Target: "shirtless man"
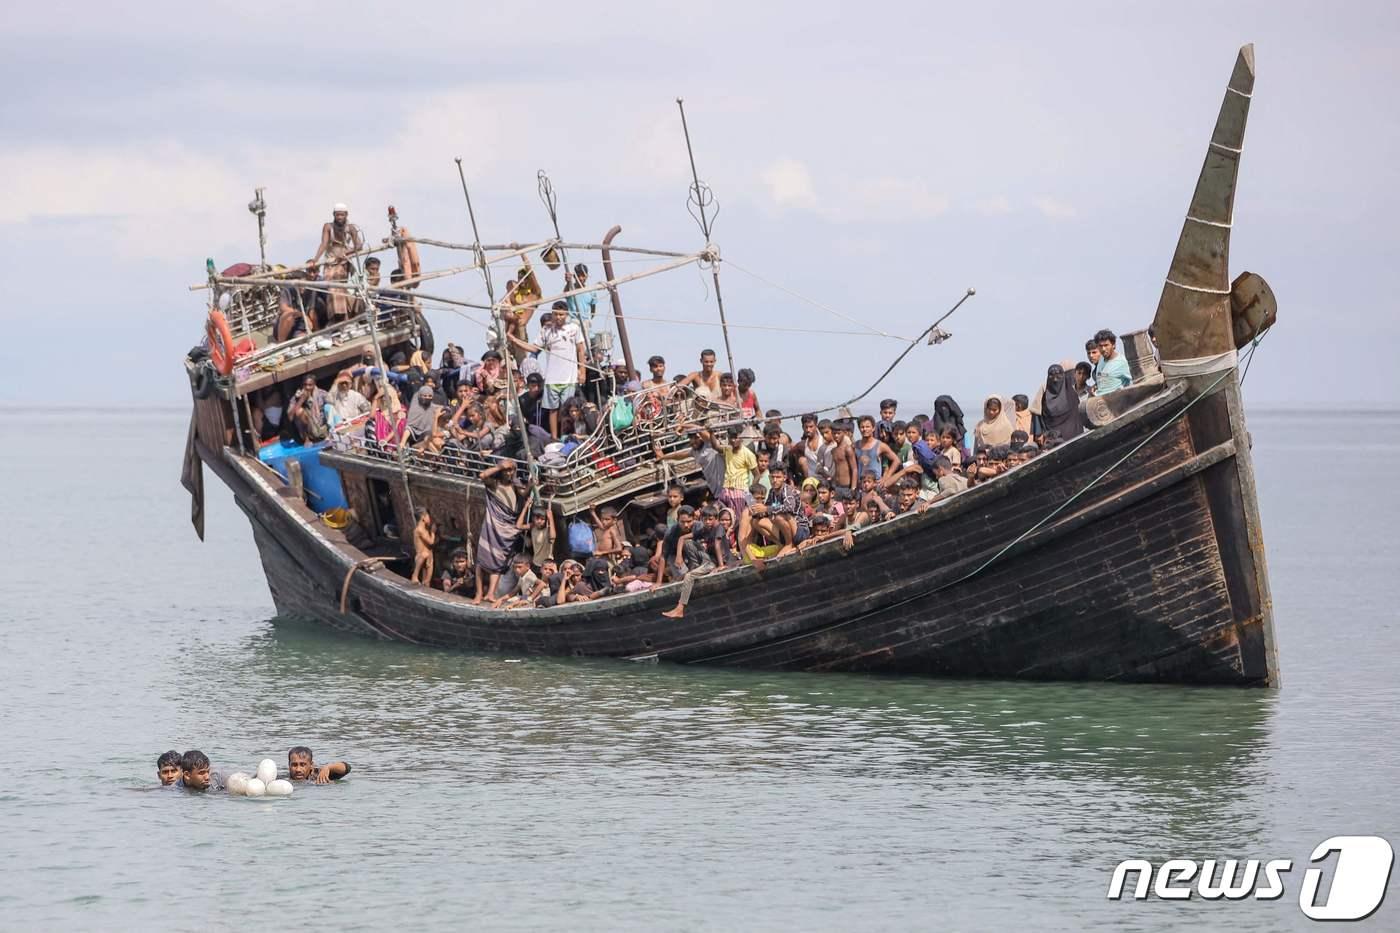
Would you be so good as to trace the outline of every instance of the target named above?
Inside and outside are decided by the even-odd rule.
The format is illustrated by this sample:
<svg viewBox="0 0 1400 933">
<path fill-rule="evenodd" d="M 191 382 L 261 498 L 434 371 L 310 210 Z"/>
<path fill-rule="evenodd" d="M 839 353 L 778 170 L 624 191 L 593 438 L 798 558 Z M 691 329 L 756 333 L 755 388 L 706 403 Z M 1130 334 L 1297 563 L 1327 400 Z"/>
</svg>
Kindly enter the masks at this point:
<svg viewBox="0 0 1400 933">
<path fill-rule="evenodd" d="M 529 351 L 520 345 L 528 339 L 528 327 L 538 307 L 542 292 L 528 255 L 521 253 L 522 264 L 513 283 L 509 283 L 505 297 L 506 309 L 507 335 L 515 339 L 510 348 L 518 364 L 524 360 Z M 510 248 L 515 251 L 520 250 L 520 243 L 511 243 Z"/>
<path fill-rule="evenodd" d="M 311 749 L 305 746 L 295 746 L 288 751 L 288 772 L 290 780 L 294 782 L 303 782 L 310 781 L 317 784 L 326 784 L 344 777 L 351 771 L 350 763 L 343 761 L 337 761 L 321 766 L 315 766 Z"/>
<path fill-rule="evenodd" d="M 323 224 L 320 244 L 310 263 L 314 268 L 324 257 L 326 261 L 322 278 L 326 281 L 344 281 L 348 279 L 350 269 L 349 260 L 350 256 L 364 249 L 364 239 L 358 227 L 348 223 L 348 207 L 341 202 L 333 206 L 333 221 Z M 328 298 L 328 315 L 331 320 L 342 320 L 348 316 L 351 305 L 350 297 L 344 289 L 333 289 Z"/>
<path fill-rule="evenodd" d="M 648 367 L 651 377 L 643 382 L 643 389 L 664 390 L 670 388 L 671 382 L 665 375 L 666 365 L 664 358 L 658 355 L 654 355 L 648 359 Z"/>
<path fill-rule="evenodd" d="M 843 489 L 854 490 L 857 479 L 857 463 L 854 449 L 850 437 L 850 424 L 842 420 L 834 426 L 836 437 L 833 452 L 833 486 L 838 492 Z"/>
<path fill-rule="evenodd" d="M 434 558 L 433 549 L 436 542 L 436 530 L 431 516 L 426 509 L 419 509 L 417 522 L 413 534 L 415 561 L 410 581 L 420 583 L 426 587 L 431 585 Z"/>
<path fill-rule="evenodd" d="M 715 400 L 721 397 L 720 374 L 715 370 L 716 358 L 715 350 L 706 348 L 700 354 L 700 370 L 688 374 L 678 385 L 683 386 L 693 386 L 698 397 L 707 400 Z"/>
</svg>

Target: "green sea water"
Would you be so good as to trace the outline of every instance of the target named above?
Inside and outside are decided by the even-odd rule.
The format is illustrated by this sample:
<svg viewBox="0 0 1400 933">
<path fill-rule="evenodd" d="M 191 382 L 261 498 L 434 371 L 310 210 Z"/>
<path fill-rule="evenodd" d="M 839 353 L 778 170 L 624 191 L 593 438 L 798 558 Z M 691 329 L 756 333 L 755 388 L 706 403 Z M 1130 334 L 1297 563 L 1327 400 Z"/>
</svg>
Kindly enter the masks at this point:
<svg viewBox="0 0 1400 933">
<path fill-rule="evenodd" d="M 787 930 L 1030 929 L 1038 930 L 1305 929 L 1296 894 L 1312 847 L 1332 834 L 1378 834 L 1400 844 L 1399 651 L 1400 507 L 1393 481 L 1400 450 L 1400 413 L 1330 414 L 1340 446 L 1319 452 L 1311 414 L 1254 413 L 1251 422 L 1285 686 L 1279 691 L 782 675 L 608 662 L 456 654 L 377 644 L 275 621 L 246 520 L 210 475 L 207 542 L 196 541 L 177 479 L 187 415 L 157 412 L 8 413 L 23 443 L 7 448 L 0 630 L 0 929 L 242 929 L 307 923 L 349 929 Z M 1124 858 L 1293 858 L 1286 894 L 1275 902 L 1109 901 L 1112 868 Z M 349 780 L 270 801 L 154 789 L 154 759 L 165 748 L 203 748 L 221 771 L 245 770 L 300 743 L 355 766 Z M 1400 899 L 1392 896 L 1364 926 L 1396 929 Z"/>
</svg>

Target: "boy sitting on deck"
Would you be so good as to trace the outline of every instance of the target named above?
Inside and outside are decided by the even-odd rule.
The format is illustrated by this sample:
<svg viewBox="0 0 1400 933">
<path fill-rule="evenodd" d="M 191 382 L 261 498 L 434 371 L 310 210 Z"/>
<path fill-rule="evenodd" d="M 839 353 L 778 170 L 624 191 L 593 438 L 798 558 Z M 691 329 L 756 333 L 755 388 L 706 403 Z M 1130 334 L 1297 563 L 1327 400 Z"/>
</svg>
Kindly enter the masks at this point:
<svg viewBox="0 0 1400 933">
<path fill-rule="evenodd" d="M 533 571 L 529 555 L 519 554 L 512 559 L 512 572 L 501 580 L 490 608 L 533 608 L 540 596 L 548 586 Z"/>
<path fill-rule="evenodd" d="M 448 569 L 443 572 L 441 579 L 442 588 L 445 593 L 453 593 L 463 597 L 474 595 L 475 584 L 474 575 L 466 550 L 461 547 L 453 550 L 450 556 Z"/>
<path fill-rule="evenodd" d="M 336 761 L 319 767 L 314 764 L 312 749 L 305 746 L 295 746 L 288 751 L 288 769 L 289 779 L 294 782 L 303 782 L 310 781 L 317 784 L 326 784 L 344 777 L 350 773 L 351 765 L 344 761 Z"/>
</svg>

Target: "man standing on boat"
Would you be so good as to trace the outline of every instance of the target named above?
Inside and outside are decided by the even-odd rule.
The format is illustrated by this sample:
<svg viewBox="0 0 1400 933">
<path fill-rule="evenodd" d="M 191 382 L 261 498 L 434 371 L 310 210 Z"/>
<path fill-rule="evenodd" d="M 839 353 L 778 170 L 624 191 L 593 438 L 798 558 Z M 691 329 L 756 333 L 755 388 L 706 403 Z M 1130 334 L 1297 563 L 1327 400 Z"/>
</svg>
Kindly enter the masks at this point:
<svg viewBox="0 0 1400 933">
<path fill-rule="evenodd" d="M 724 470 L 723 489 L 717 498 L 721 503 L 732 510 L 737 519 L 741 517 L 753 501 L 748 491 L 753 482 L 758 466 L 756 455 L 743 442 L 740 424 L 729 425 L 728 446 L 722 446 L 718 439 L 712 434 L 709 439 L 710 446 L 723 458 Z"/>
<path fill-rule="evenodd" d="M 333 221 L 323 224 L 320 244 L 310 263 L 313 267 L 325 257 L 323 280 L 330 282 L 342 282 L 348 280 L 350 268 L 349 262 L 350 256 L 362 250 L 364 246 L 363 237 L 358 227 L 348 223 L 348 207 L 343 202 L 333 205 Z M 328 299 L 328 316 L 331 321 L 344 320 L 348 315 L 351 304 L 349 296 L 344 289 L 337 288 L 332 291 Z"/>
<path fill-rule="evenodd" d="M 561 300 L 554 302 L 551 315 L 542 325 L 539 345 L 530 344 L 510 335 L 511 342 L 520 348 L 541 354 L 544 384 L 542 407 L 548 413 L 550 435 L 559 438 L 559 410 L 569 398 L 575 395 L 580 385 L 585 382 L 587 373 L 584 340 L 578 324 L 570 320 L 568 304 Z"/>
<path fill-rule="evenodd" d="M 1131 384 L 1132 378 L 1130 368 L 1125 358 L 1116 351 L 1116 335 L 1110 330 L 1105 329 L 1098 331 L 1094 338 L 1098 346 L 1100 358 L 1094 368 L 1094 395 L 1103 396 L 1127 387 Z"/>
<path fill-rule="evenodd" d="M 706 348 L 702 352 L 700 356 L 701 367 L 699 371 L 692 372 L 685 377 L 680 386 L 694 386 L 696 396 L 707 401 L 717 399 L 721 397 L 720 380 L 720 375 L 715 369 L 717 356 L 714 350 Z"/>
<path fill-rule="evenodd" d="M 597 292 L 590 292 L 585 294 L 569 295 L 566 300 L 570 317 L 581 325 L 591 323 L 596 313 Z M 587 287 L 588 269 L 584 263 L 577 263 L 572 273 L 565 271 L 565 291 L 572 291 Z"/>
</svg>

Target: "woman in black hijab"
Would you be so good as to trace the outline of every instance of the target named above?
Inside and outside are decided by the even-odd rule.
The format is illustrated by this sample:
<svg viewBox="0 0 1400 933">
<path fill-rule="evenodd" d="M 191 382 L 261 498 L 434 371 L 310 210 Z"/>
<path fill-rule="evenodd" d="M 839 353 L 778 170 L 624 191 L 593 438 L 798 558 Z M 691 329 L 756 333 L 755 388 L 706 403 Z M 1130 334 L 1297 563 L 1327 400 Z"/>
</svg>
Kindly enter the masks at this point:
<svg viewBox="0 0 1400 933">
<path fill-rule="evenodd" d="M 1045 434 L 1056 433 L 1062 441 L 1067 441 L 1081 433 L 1083 428 L 1079 405 L 1080 401 L 1072 379 L 1060 364 L 1053 364 L 1048 368 L 1042 404 L 1041 420 Z"/>
<path fill-rule="evenodd" d="M 955 429 L 960 439 L 964 438 L 967 432 L 964 422 L 964 415 L 958 404 L 950 395 L 939 395 L 935 401 L 933 419 L 935 429 L 941 434 L 946 429 L 950 427 Z"/>
</svg>

